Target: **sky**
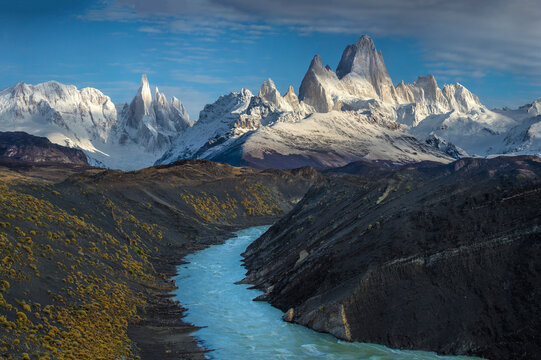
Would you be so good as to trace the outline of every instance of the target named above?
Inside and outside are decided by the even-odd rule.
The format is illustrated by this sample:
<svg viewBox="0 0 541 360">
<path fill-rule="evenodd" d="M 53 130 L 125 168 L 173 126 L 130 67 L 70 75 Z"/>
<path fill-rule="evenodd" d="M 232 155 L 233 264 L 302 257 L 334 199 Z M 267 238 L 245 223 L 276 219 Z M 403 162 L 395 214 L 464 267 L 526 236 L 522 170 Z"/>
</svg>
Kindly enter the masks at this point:
<svg viewBox="0 0 541 360">
<path fill-rule="evenodd" d="M 21 81 L 32 84 L 53 80 L 82 87 L 96 87 L 117 103 L 130 101 L 137 91 L 142 73 L 147 74 L 151 87 L 157 86 L 169 98 L 174 95 L 183 102 L 194 121 L 205 104 L 214 102 L 220 95 L 246 88 L 256 93 L 264 79 L 272 78 L 282 94 L 292 85 L 297 91 L 313 56 L 319 53 L 324 63 L 335 69 L 346 46 L 354 42 L 363 34 L 369 34 L 382 54 L 393 83 L 415 81 L 420 75 L 433 74 L 440 85 L 459 82 L 476 94 L 487 107 L 517 107 L 541 97 L 541 0 L 502 1 L 498 0 L 276 0 L 268 1 L 246 0 L 62 0 L 56 1 L 30 0 L 2 1 L 0 15 L 0 90 Z"/>
</svg>

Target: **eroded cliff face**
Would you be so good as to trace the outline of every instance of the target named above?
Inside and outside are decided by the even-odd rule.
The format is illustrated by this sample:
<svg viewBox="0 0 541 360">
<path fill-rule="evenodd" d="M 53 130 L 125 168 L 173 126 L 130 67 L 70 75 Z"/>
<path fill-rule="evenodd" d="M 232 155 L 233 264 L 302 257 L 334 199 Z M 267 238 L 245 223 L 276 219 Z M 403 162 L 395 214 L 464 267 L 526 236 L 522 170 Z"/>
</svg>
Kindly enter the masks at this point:
<svg viewBox="0 0 541 360">
<path fill-rule="evenodd" d="M 284 319 L 348 340 L 379 343 L 397 348 L 422 349 L 448 354 L 469 354 L 495 359 L 534 359 L 541 350 L 538 339 L 541 328 L 541 309 L 538 300 L 541 290 L 541 265 L 539 261 L 541 240 L 541 161 L 535 157 L 501 157 L 493 159 L 462 159 L 448 165 L 422 163 L 397 169 L 365 163 L 356 163 L 331 171 L 326 183 L 314 186 L 294 209 L 247 249 L 244 255 L 248 273 L 245 281 L 267 292 L 262 298 L 286 312 Z"/>
</svg>

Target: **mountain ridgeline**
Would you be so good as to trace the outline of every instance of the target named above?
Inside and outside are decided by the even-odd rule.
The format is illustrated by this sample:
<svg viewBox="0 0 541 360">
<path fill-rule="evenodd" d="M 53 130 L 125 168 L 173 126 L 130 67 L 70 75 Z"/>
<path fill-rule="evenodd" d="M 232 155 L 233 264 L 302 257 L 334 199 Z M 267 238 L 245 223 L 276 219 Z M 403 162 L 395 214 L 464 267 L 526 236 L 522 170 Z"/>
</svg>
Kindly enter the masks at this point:
<svg viewBox="0 0 541 360">
<path fill-rule="evenodd" d="M 433 75 L 421 76 L 412 83 L 400 82 L 395 86 L 386 68 L 383 57 L 370 37 L 363 35 L 359 40 L 345 48 L 335 72 L 318 55 L 314 56 L 296 94 L 291 85 L 283 96 L 270 78 L 263 83 L 257 95 L 246 89 L 222 96 L 212 104 L 206 105 L 195 122 L 191 122 L 182 102 L 173 96 L 169 102 L 156 88 L 153 94 L 146 77 L 142 76 L 140 89 L 129 104 L 113 104 L 109 98 L 98 90 L 90 88 L 79 89 L 52 81 L 34 86 L 20 83 L 0 91 L 0 131 L 25 131 L 34 135 L 45 136 L 54 143 L 82 149 L 92 165 L 125 170 L 139 169 L 154 164 L 165 164 L 184 159 L 199 158 L 261 168 L 293 168 L 301 166 L 330 167 L 342 166 L 357 160 L 380 161 L 402 164 L 428 160 L 445 163 L 467 155 L 484 157 L 499 154 L 541 154 L 541 99 L 516 109 L 487 109 L 478 98 L 461 84 L 448 84 L 440 88 Z"/>
<path fill-rule="evenodd" d="M 108 96 L 93 88 L 86 88 L 79 90 L 74 85 L 66 85 L 51 81 L 33 86 L 22 82 L 0 91 L 0 131 L 22 131 L 33 135 L 46 137 L 55 144 L 76 148 L 84 151 L 90 163 L 96 166 L 125 169 L 137 169 L 150 166 L 191 123 L 187 113 L 180 101 L 173 97 L 169 103 L 157 89 L 152 97 L 147 77 L 143 75 L 140 88 L 130 104 L 114 105 Z"/>
</svg>

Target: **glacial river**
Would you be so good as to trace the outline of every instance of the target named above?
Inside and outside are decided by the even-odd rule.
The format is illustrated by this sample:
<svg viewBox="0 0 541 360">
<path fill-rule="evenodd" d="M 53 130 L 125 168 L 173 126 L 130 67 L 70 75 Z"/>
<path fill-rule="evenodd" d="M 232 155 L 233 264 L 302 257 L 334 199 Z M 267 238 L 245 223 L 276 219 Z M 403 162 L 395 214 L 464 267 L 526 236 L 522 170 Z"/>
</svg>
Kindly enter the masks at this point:
<svg viewBox="0 0 541 360">
<path fill-rule="evenodd" d="M 176 283 L 179 288 L 176 295 L 181 304 L 188 309 L 185 320 L 203 328 L 197 331 L 195 335 L 203 346 L 213 350 L 207 354 L 207 358 L 220 360 L 277 359 L 368 359 L 372 360 L 433 359 L 471 359 L 473 358 L 441 356 L 428 352 L 395 350 L 379 345 L 363 343 L 350 343 L 338 340 L 330 335 L 318 333 L 307 328 L 282 321 L 282 312 L 265 302 L 255 302 L 251 300 L 262 293 L 257 290 L 248 290 L 249 285 L 238 285 L 234 283 L 244 278 L 246 270 L 241 264 L 241 254 L 247 246 L 264 232 L 269 226 L 260 226 L 237 231 L 238 236 L 230 239 L 222 245 L 212 246 L 202 251 L 190 255 L 185 259 L 190 263 L 179 266 Z"/>
</svg>

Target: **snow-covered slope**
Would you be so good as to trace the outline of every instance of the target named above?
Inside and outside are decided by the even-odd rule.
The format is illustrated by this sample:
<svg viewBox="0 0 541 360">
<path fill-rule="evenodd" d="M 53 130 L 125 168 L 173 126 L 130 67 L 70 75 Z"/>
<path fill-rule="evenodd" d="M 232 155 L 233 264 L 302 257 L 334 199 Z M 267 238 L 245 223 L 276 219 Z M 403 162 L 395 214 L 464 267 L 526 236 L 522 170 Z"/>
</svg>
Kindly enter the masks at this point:
<svg viewBox="0 0 541 360">
<path fill-rule="evenodd" d="M 425 77 L 419 77 L 417 81 L 411 84 L 401 83 L 396 87 L 400 102 L 396 107 L 397 121 L 407 126 L 410 132 L 419 138 L 426 139 L 436 137 L 443 140 L 447 143 L 461 148 L 471 155 L 484 156 L 491 154 L 504 152 L 503 141 L 507 132 L 518 123 L 511 117 L 488 110 L 479 100 L 477 96 L 472 93 L 460 84 L 446 85 L 441 90 L 434 77 L 429 75 Z"/>
<path fill-rule="evenodd" d="M 530 104 L 527 104 L 515 110 L 507 109 L 496 109 L 493 111 L 503 116 L 509 117 L 515 120 L 517 124 L 509 129 L 505 136 L 503 144 L 503 153 L 514 154 L 532 154 L 541 155 L 541 97 Z"/>
<path fill-rule="evenodd" d="M 177 160 L 196 157 L 238 165 L 248 165 L 261 168 L 292 168 L 302 166 L 340 166 L 359 159 L 382 160 L 394 163 L 403 163 L 427 160 L 443 162 L 448 162 L 452 158 L 436 148 L 417 139 L 405 131 L 401 125 L 389 118 L 389 113 L 384 113 L 386 105 L 378 101 L 367 101 L 373 105 L 363 110 L 315 112 L 312 106 L 299 101 L 291 87 L 283 98 L 270 79 L 262 84 L 258 97 L 245 89 L 238 93 L 233 93 L 220 97 L 213 105 L 207 105 L 200 115 L 200 119 L 180 137 L 170 150 L 165 153 L 158 163 L 169 163 Z"/>
<path fill-rule="evenodd" d="M 163 94 L 156 91 L 152 98 L 146 76 L 143 75 L 141 87 L 130 105 L 121 106 L 121 111 L 117 113 L 117 108 L 108 97 L 96 89 L 86 88 L 79 90 L 74 85 L 66 85 L 53 81 L 32 86 L 22 82 L 0 91 L 0 131 L 24 131 L 31 134 L 47 137 L 52 142 L 61 145 L 78 148 L 85 152 L 91 164 L 123 169 L 135 169 L 151 165 L 164 152 L 186 127 L 191 126 L 188 116 L 181 103 L 174 97 L 169 105 Z"/>
</svg>

